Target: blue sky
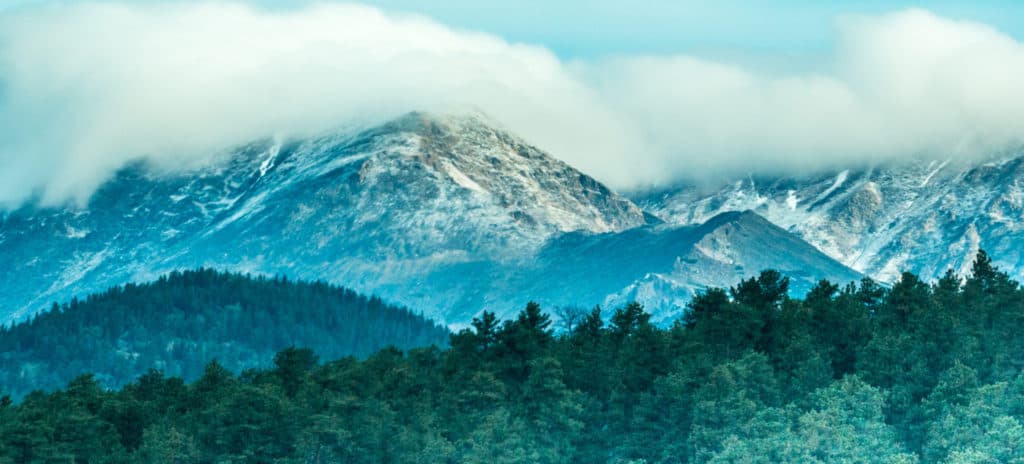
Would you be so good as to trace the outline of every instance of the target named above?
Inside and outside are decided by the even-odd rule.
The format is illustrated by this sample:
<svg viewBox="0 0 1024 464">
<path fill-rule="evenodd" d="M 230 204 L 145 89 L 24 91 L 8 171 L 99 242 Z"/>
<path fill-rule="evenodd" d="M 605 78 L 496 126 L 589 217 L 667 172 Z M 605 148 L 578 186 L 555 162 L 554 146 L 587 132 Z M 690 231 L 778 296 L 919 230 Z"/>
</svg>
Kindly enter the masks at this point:
<svg viewBox="0 0 1024 464">
<path fill-rule="evenodd" d="M 745 0 L 558 0 L 432 0 L 366 0 L 357 2 L 390 10 L 417 13 L 431 17 L 449 26 L 494 34 L 511 41 L 543 45 L 563 58 L 570 59 L 625 54 L 711 53 L 736 52 L 795 54 L 827 52 L 831 47 L 835 19 L 845 14 L 876 14 L 908 8 L 923 8 L 946 18 L 986 23 L 1018 39 L 1024 38 L 1024 0 L 996 0 L 966 1 L 938 0 L 923 2 L 892 0 L 779 0 L 771 1 Z M 270 8 L 292 8 L 314 3 L 308 0 L 250 0 L 246 2 Z M 57 0 L 2 0 L 0 8 L 49 3 Z M 172 0 L 181 4 L 194 0 Z"/>
<path fill-rule="evenodd" d="M 775 1 L 731 0 L 628 1 L 618 0 L 551 1 L 547 0 L 492 1 L 458 0 L 428 2 L 411 0 L 372 0 L 367 3 L 387 8 L 425 14 L 451 26 L 487 31 L 515 41 L 543 44 L 565 58 L 589 57 L 612 54 L 659 54 L 685 52 L 719 52 L 730 49 L 787 53 L 819 52 L 830 48 L 835 18 L 844 14 L 874 14 L 914 7 L 923 8 L 950 19 L 962 19 L 986 23 L 1019 38 L 1024 32 L 1024 1 L 1016 0 L 967 2 L 942 1 L 918 2 L 883 0 L 779 0 Z M 277 4 L 288 4 L 287 0 L 273 0 Z"/>
</svg>

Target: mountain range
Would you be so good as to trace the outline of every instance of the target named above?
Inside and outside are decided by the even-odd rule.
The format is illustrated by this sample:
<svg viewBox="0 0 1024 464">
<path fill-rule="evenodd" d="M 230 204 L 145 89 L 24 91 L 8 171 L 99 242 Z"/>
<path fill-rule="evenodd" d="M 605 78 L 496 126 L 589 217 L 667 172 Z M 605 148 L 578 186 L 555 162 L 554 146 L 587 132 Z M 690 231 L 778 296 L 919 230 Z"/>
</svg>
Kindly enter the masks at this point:
<svg viewBox="0 0 1024 464">
<path fill-rule="evenodd" d="M 1024 237 L 1024 161 L 1021 153 L 1007 153 L 978 162 L 953 160 L 918 160 L 882 166 L 840 170 L 804 177 L 744 177 L 713 187 L 683 184 L 632 195 L 637 204 L 666 221 L 678 224 L 699 224 L 724 211 L 751 210 L 811 244 L 832 258 L 855 270 L 882 282 L 893 282 L 904 272 L 911 272 L 926 280 L 935 280 L 949 270 L 965 276 L 979 248 L 983 248 L 995 257 L 995 263 L 1017 280 L 1024 278 L 1024 252 L 1019 245 Z"/>
<path fill-rule="evenodd" d="M 869 276 L 885 282 L 907 269 L 931 278 L 951 267 L 959 271 L 982 243 L 1019 276 L 1022 269 L 1012 245 L 1022 212 L 1021 161 L 1013 158 L 977 166 L 931 163 L 838 172 L 798 178 L 746 178 L 712 188 L 683 184 L 652 191 L 620 193 L 533 146 L 480 114 L 446 115 L 412 113 L 368 130 L 343 130 L 304 139 L 264 139 L 226 152 L 205 166 L 169 172 L 141 162 L 123 168 L 91 197 L 87 206 L 45 207 L 32 203 L 0 216 L 0 267 L 10 270 L 0 276 L 0 318 L 19 321 L 55 302 L 129 281 L 145 281 L 172 270 L 203 266 L 233 271 L 325 280 L 407 306 L 450 325 L 461 326 L 485 309 L 507 317 L 533 299 L 546 307 L 616 305 L 635 300 L 644 303 L 657 321 L 666 322 L 679 315 L 692 294 L 710 286 L 729 286 L 770 266 L 791 278 L 795 292 L 803 292 L 821 278 L 843 283 Z"/>
</svg>

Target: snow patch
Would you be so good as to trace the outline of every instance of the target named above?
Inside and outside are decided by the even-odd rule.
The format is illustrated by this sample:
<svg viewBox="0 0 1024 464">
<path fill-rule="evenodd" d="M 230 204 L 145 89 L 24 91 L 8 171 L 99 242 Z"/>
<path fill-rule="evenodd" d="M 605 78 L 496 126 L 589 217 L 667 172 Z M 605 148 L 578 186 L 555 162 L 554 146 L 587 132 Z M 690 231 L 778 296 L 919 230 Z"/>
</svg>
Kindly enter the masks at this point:
<svg viewBox="0 0 1024 464">
<path fill-rule="evenodd" d="M 981 240 L 976 227 L 972 222 L 962 238 L 948 248 L 951 254 L 959 254 L 961 261 L 958 271 L 959 275 L 966 276 L 970 273 L 973 263 L 974 258 L 977 254 L 980 248 L 980 242 Z"/>
<path fill-rule="evenodd" d="M 848 178 L 849 174 L 849 170 L 844 170 L 837 175 L 832 185 L 824 191 L 818 196 L 816 201 L 822 200 L 826 198 L 834 192 L 844 184 Z"/>
<path fill-rule="evenodd" d="M 1004 196 L 1009 204 L 1017 209 L 1024 207 L 1024 189 L 1023 191 L 1019 180 L 1014 180 L 1013 184 L 1008 189 Z"/>
<path fill-rule="evenodd" d="M 66 237 L 73 239 L 78 239 L 86 237 L 91 231 L 84 229 L 80 230 L 68 225 L 65 226 L 66 232 Z"/>
<path fill-rule="evenodd" d="M 269 192 L 264 191 L 257 194 L 247 201 L 230 216 L 219 223 L 219 224 L 210 231 L 218 231 L 230 224 L 245 216 L 251 215 L 263 209 L 263 201 Z"/>
<path fill-rule="evenodd" d="M 786 206 L 792 211 L 796 210 L 799 201 L 796 195 L 796 190 L 789 190 L 787 193 L 787 197 L 785 201 Z"/>
<path fill-rule="evenodd" d="M 906 268 L 906 264 L 909 258 L 909 253 L 902 253 L 888 260 L 882 268 L 878 271 L 874 277 L 877 280 L 884 282 L 895 282 Z"/>
<path fill-rule="evenodd" d="M 463 172 L 450 163 L 446 162 L 444 166 L 446 172 L 459 186 L 478 193 L 485 194 L 488 192 L 477 183 L 464 174 Z"/>
<path fill-rule="evenodd" d="M 282 140 L 276 137 L 274 143 L 268 150 L 268 156 L 262 163 L 259 169 L 261 178 L 274 166 L 274 162 L 280 152 L 282 145 Z"/>
<path fill-rule="evenodd" d="M 63 267 L 59 275 L 48 288 L 27 304 L 16 311 L 7 319 L 10 321 L 17 320 L 39 308 L 34 308 L 35 302 L 46 301 L 50 296 L 79 282 L 88 274 L 97 268 L 113 254 L 113 250 L 105 249 L 92 253 L 75 253 L 71 259 L 63 262 Z"/>
<path fill-rule="evenodd" d="M 949 159 L 941 163 L 938 167 L 933 170 L 928 174 L 926 176 L 923 180 L 918 187 L 923 188 L 927 186 L 933 177 L 945 167 L 949 163 Z"/>
</svg>

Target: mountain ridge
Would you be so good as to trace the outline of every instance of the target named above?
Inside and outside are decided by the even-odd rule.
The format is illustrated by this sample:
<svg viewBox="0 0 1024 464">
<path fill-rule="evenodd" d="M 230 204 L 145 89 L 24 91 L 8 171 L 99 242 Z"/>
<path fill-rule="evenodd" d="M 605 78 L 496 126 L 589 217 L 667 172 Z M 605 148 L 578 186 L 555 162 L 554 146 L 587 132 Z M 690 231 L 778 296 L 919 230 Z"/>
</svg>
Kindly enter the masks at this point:
<svg viewBox="0 0 1024 464">
<path fill-rule="evenodd" d="M 611 280 L 627 287 L 651 272 L 669 273 L 665 263 L 693 250 L 664 241 L 664 236 L 689 236 L 693 231 L 677 231 L 596 180 L 476 116 L 411 114 L 366 130 L 331 133 L 304 139 L 263 139 L 226 153 L 218 163 L 182 172 L 161 172 L 140 163 L 128 167 L 99 189 L 85 209 L 25 207 L 0 220 L 0 265 L 15 270 L 0 282 L 8 291 L 2 304 L 17 308 L 9 319 L 20 319 L 52 302 L 130 281 L 145 281 L 172 270 L 199 267 L 327 280 L 415 308 L 451 325 L 465 323 L 485 308 L 508 314 L 525 304 L 520 298 L 554 299 L 555 290 L 532 281 L 521 272 L 538 264 L 555 269 L 581 251 L 552 245 L 575 235 L 594 245 L 620 233 L 622 246 L 603 257 L 591 256 L 591 265 L 616 273 Z M 688 297 L 706 284 L 729 285 L 759 269 L 718 270 L 719 281 L 690 282 L 700 268 L 675 270 L 673 282 L 689 282 L 677 289 L 673 301 Z M 593 288 L 582 279 L 579 285 L 592 289 L 579 304 L 609 303 L 608 296 L 622 293 L 623 287 Z M 640 272 L 628 263 L 625 247 L 660 267 Z M 815 266 L 832 270 L 823 274 L 847 277 L 853 275 L 815 257 Z M 665 307 L 664 319 L 682 310 Z M 619 269 L 604 267 L 602 261 L 617 261 Z"/>
<path fill-rule="evenodd" d="M 834 259 L 880 281 L 892 282 L 904 271 L 912 272 L 927 280 L 936 280 L 949 269 L 964 276 L 979 248 L 984 248 L 1000 258 L 997 264 L 1019 280 L 1024 274 L 1024 256 L 1016 245 L 1024 237 L 1024 159 L 1018 152 L 978 163 L 948 160 L 918 161 L 861 169 L 847 169 L 811 176 L 748 177 L 734 180 L 710 189 L 686 184 L 631 196 L 639 205 L 668 222 L 679 224 L 694 224 L 726 211 L 752 209 L 777 225 L 798 235 Z"/>
</svg>

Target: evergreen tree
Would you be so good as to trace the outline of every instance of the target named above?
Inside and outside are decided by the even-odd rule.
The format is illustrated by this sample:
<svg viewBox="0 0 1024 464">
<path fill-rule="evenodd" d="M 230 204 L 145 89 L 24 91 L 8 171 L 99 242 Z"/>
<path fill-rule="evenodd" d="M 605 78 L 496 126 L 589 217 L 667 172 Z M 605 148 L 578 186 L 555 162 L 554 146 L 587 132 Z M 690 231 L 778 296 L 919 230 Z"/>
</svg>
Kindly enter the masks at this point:
<svg viewBox="0 0 1024 464">
<path fill-rule="evenodd" d="M 930 285 L 907 273 L 889 289 L 869 280 L 840 287 L 822 280 L 801 299 L 788 298 L 786 280 L 769 271 L 727 290 L 708 289 L 695 296 L 685 317 L 666 328 L 657 327 L 639 304 L 629 304 L 605 314 L 597 307 L 564 331 L 555 334 L 550 317 L 534 303 L 506 322 L 485 311 L 466 329 L 450 336 L 450 348 L 426 347 L 406 351 L 392 347 L 322 363 L 312 349 L 299 348 L 269 329 L 276 318 L 324 316 L 343 340 L 358 334 L 339 317 L 309 309 L 323 302 L 322 290 L 356 304 L 356 315 L 371 315 L 385 306 L 379 299 L 361 299 L 324 284 L 242 277 L 208 271 L 171 274 L 153 284 L 123 286 L 103 295 L 72 301 L 21 326 L 0 330 L 0 375 L 45 378 L 44 365 L 27 362 L 22 350 L 69 361 L 62 373 L 87 370 L 82 359 L 102 359 L 103 373 L 73 377 L 63 388 L 0 398 L 0 463 L 258 462 L 295 463 L 688 463 L 703 462 L 1024 463 L 1024 344 L 1024 291 L 980 252 L 970 277 L 962 281 L 953 271 Z M 244 327 L 245 336 L 284 344 L 276 354 L 224 349 L 192 339 L 230 326 Z M 256 289 L 297 299 L 290 309 L 304 314 L 286 315 L 264 310 L 245 296 Z M 109 345 L 108 330 L 132 340 L 132 350 L 157 362 L 145 370 Z M 188 333 L 172 342 L 141 343 L 170 326 Z M 169 325 L 133 327 L 134 316 L 160 313 Z M 408 313 L 395 312 L 410 333 L 418 326 Z M 67 348 L 88 346 L 93 352 L 86 357 Z M 131 378 L 114 389 L 111 377 Z M 145 306 L 139 313 L 117 300 Z M 202 315 L 205 324 L 183 322 Z M 50 343 L 62 336 L 74 343 Z"/>
</svg>

